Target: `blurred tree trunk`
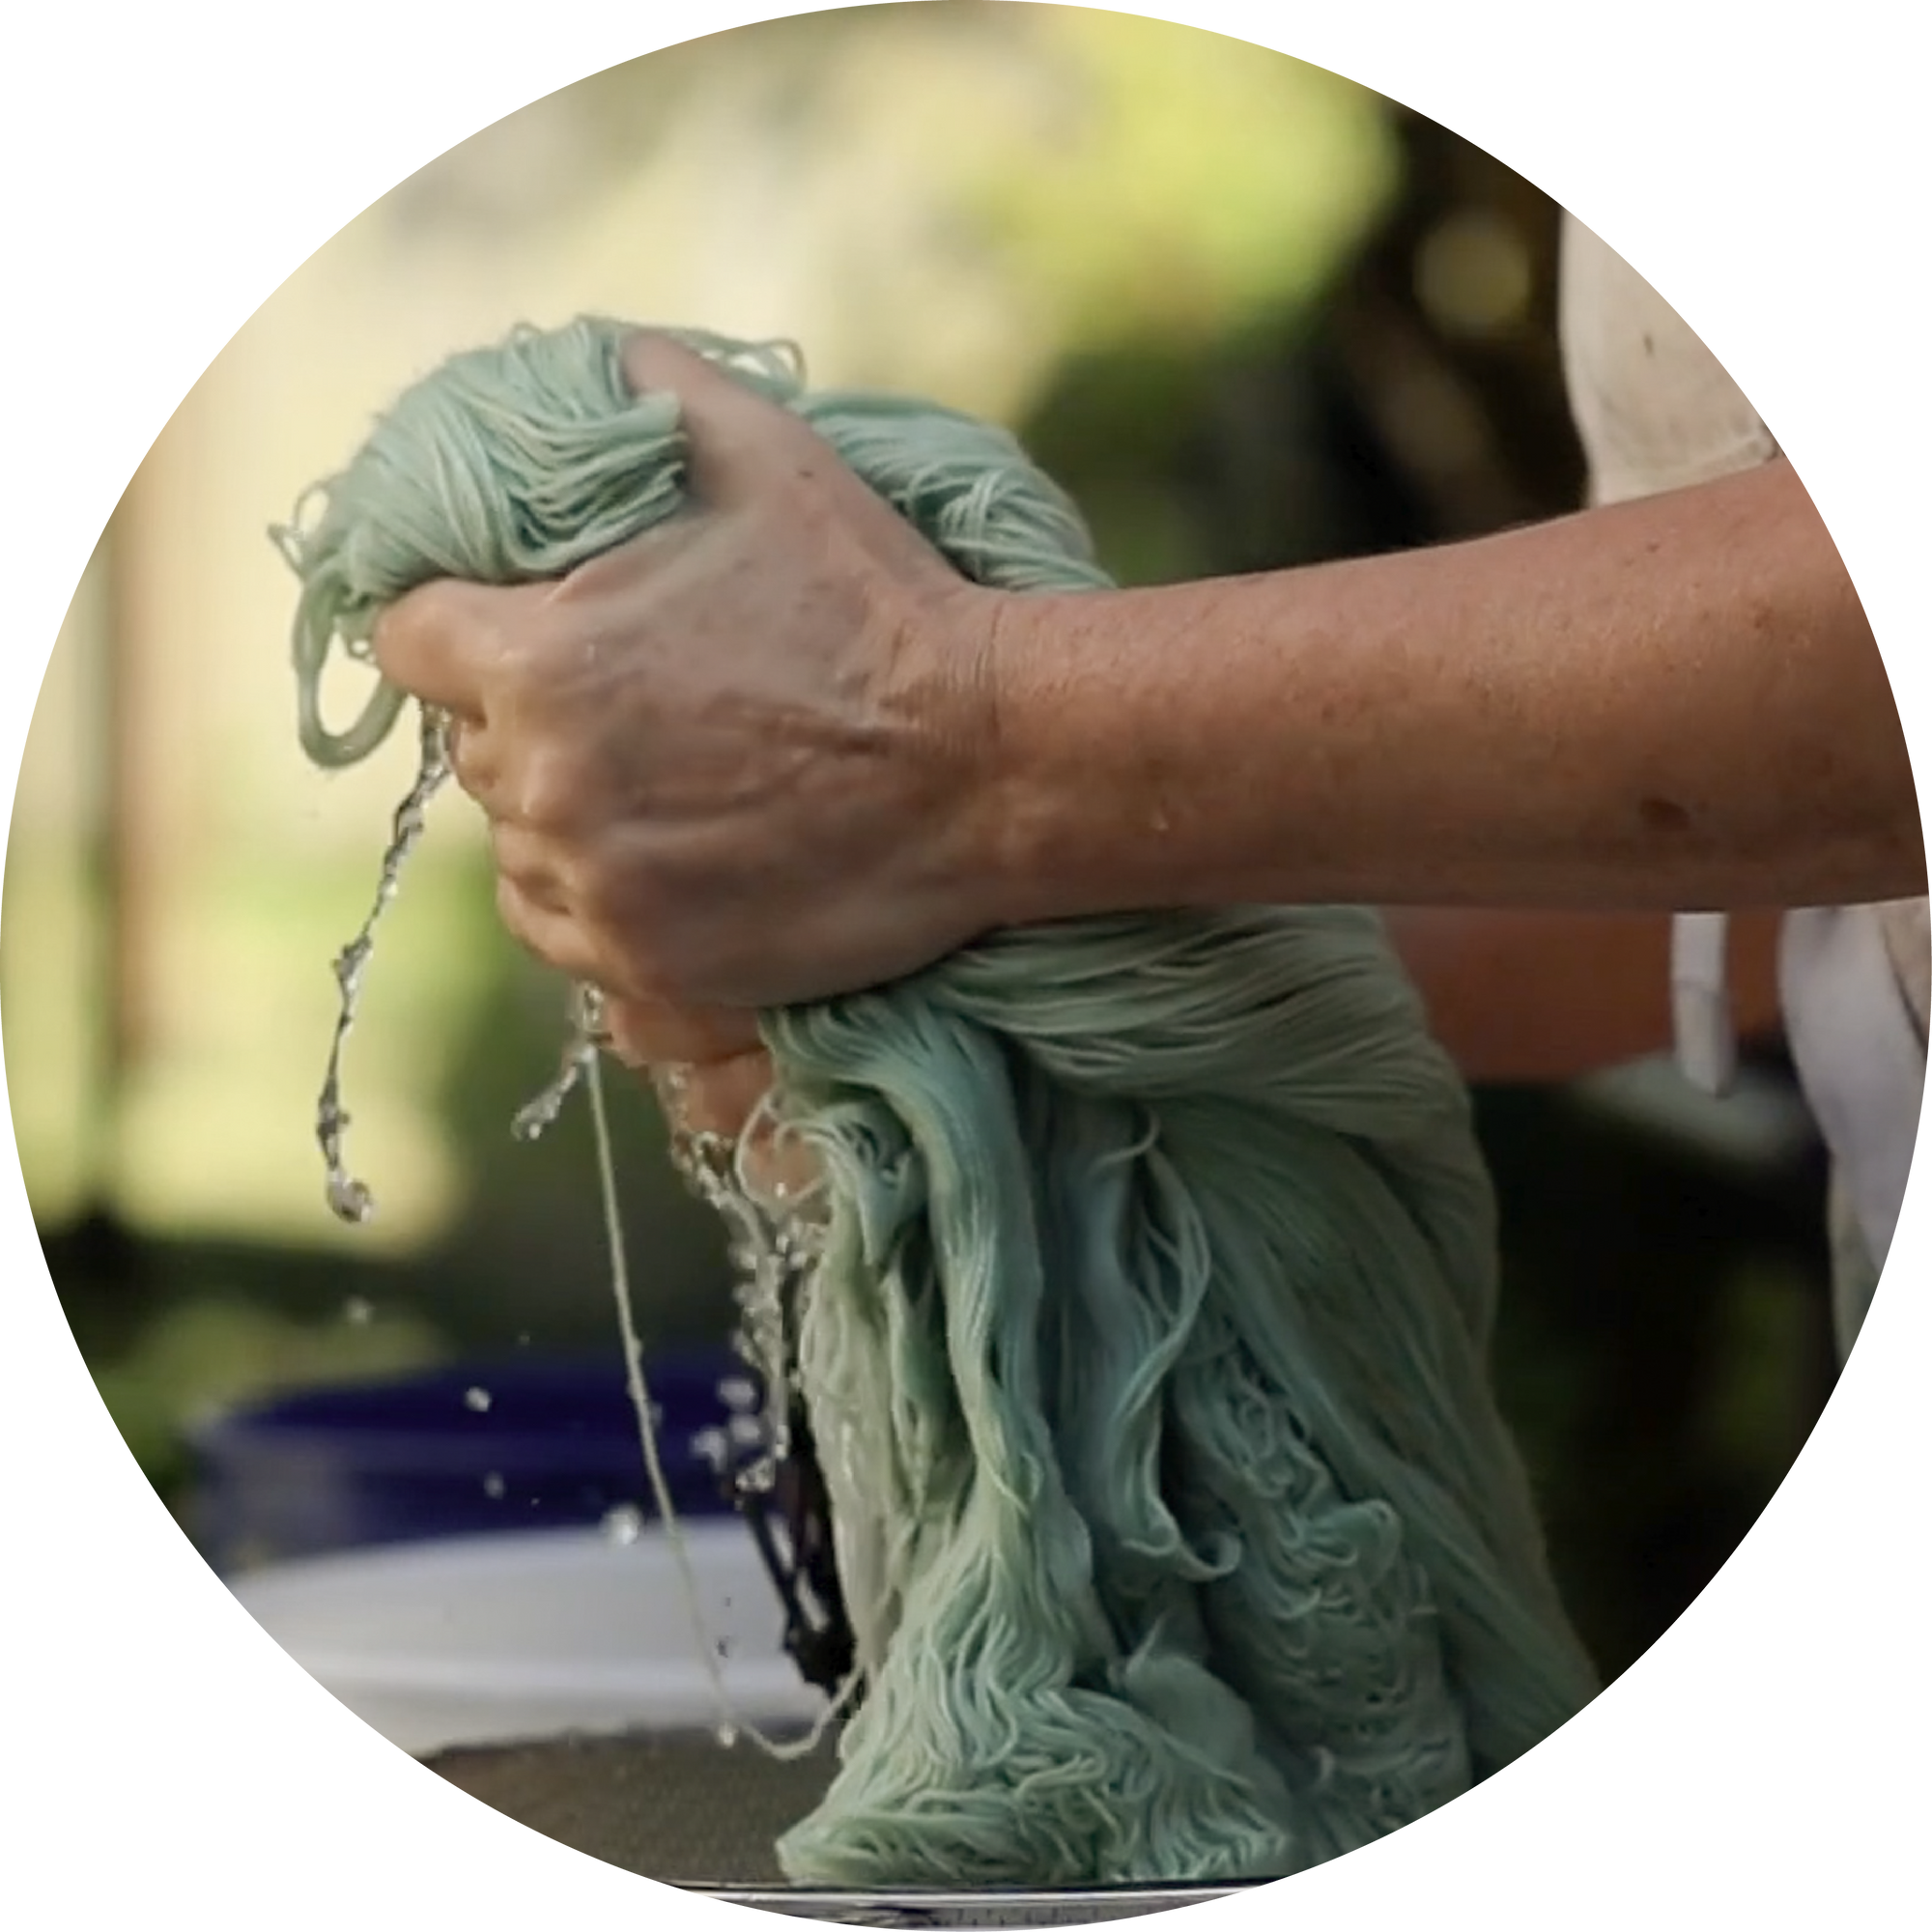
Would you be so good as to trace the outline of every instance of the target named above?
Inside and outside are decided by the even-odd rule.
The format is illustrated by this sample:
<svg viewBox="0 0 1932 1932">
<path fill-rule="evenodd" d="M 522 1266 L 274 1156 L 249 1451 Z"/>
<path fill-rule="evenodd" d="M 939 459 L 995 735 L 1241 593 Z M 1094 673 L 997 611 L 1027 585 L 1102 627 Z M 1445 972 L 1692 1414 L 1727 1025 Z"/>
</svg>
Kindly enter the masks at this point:
<svg viewBox="0 0 1932 1932">
<path fill-rule="evenodd" d="M 1561 211 L 1546 195 L 1483 151 L 1424 117 L 1400 110 L 1397 128 L 1406 161 L 1405 192 L 1372 247 L 1357 262 L 1329 315 L 1325 333 L 1344 382 L 1390 465 L 1409 489 L 1426 541 L 1468 536 L 1576 508 L 1583 498 L 1583 463 L 1569 412 L 1556 336 L 1556 265 Z"/>
</svg>

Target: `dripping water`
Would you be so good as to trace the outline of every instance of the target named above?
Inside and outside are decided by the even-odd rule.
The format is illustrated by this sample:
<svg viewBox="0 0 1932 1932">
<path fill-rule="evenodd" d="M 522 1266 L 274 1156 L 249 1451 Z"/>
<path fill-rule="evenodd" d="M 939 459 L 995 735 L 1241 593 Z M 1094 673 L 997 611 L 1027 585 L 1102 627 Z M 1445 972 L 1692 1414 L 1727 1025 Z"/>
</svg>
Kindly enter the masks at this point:
<svg viewBox="0 0 1932 1932">
<path fill-rule="evenodd" d="M 588 1095 L 613 1298 L 649 1486 L 677 1571 L 696 1651 L 714 1693 L 717 1742 L 728 1748 L 743 1735 L 781 1761 L 805 1756 L 816 1748 L 860 1684 L 856 1665 L 801 1739 L 781 1743 L 736 1719 L 720 1665 L 729 1647 L 711 1638 L 692 1560 L 664 1472 L 631 1292 L 601 1071 L 601 1054 L 607 1042 L 601 994 L 580 984 L 572 988 L 569 1031 L 554 1078 L 513 1117 L 512 1132 L 531 1142 L 548 1130 L 580 1085 Z M 788 1289 L 804 1277 L 818 1256 L 816 1230 L 793 1208 L 762 1201 L 745 1179 L 745 1154 L 753 1138 L 751 1125 L 737 1143 L 682 1130 L 669 1104 L 672 1160 L 685 1181 L 725 1223 L 741 1317 L 740 1352 L 760 1374 L 768 1398 L 757 1455 L 741 1480 L 769 1489 L 789 1447 L 787 1391 L 791 1380 L 784 1312 Z M 451 775 L 446 713 L 420 706 L 418 769 L 413 783 L 395 810 L 373 904 L 360 928 L 333 964 L 340 1003 L 315 1122 L 330 1208 L 345 1221 L 363 1224 L 374 1212 L 373 1193 L 347 1167 L 343 1143 L 351 1120 L 340 1099 L 344 1044 L 355 1022 L 376 927 L 397 894 L 401 871 L 422 836 L 427 804 Z M 632 1541 L 637 1516 L 612 1511 L 604 1527 L 613 1541 Z M 465 1405 L 479 1413 L 491 1406 L 487 1389 L 466 1390 Z M 733 1400 L 733 1435 L 746 1437 L 752 1417 Z M 507 1487 L 499 1473 L 484 1477 L 485 1493 L 499 1499 Z M 763 1101 L 753 1125 L 768 1119 Z"/>
<path fill-rule="evenodd" d="M 418 769 L 413 784 L 393 813 L 390 840 L 383 858 L 375 899 L 356 936 L 338 953 L 333 969 L 339 995 L 338 1012 L 317 1112 L 316 1137 L 325 1160 L 327 1200 L 333 1212 L 346 1223 L 360 1224 L 370 1220 L 376 1204 L 369 1187 L 347 1169 L 342 1143 L 352 1120 L 341 1104 L 341 1069 L 344 1046 L 356 1019 L 365 974 L 378 923 L 396 896 L 402 868 L 423 834 L 427 803 L 450 776 L 446 713 L 425 705 L 420 710 Z"/>
</svg>

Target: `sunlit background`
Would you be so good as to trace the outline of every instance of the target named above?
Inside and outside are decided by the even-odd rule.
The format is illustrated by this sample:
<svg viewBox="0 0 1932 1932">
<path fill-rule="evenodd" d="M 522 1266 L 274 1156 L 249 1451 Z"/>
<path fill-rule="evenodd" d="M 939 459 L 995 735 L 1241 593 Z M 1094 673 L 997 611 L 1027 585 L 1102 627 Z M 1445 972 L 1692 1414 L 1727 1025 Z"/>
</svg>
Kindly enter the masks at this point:
<svg viewBox="0 0 1932 1932">
<path fill-rule="evenodd" d="M 7 854 L 0 996 L 19 1156 L 56 1285 L 109 1408 L 160 1492 L 195 1531 L 186 1430 L 223 1402 L 426 1365 L 615 1348 L 584 1123 L 573 1113 L 534 1150 L 511 1142 L 510 1115 L 549 1076 L 562 1037 L 563 988 L 521 957 L 495 923 L 479 816 L 446 796 L 377 949 L 346 1072 L 352 1163 L 377 1191 L 375 1223 L 346 1231 L 327 1214 L 311 1126 L 335 1002 L 329 962 L 364 915 L 389 813 L 412 775 L 407 732 L 362 768 L 324 777 L 298 753 L 287 637 L 295 586 L 265 534 L 402 385 L 455 349 L 585 310 L 800 341 L 815 381 L 909 389 L 1010 423 L 1083 503 L 1114 573 L 1135 582 L 1261 568 L 1464 535 L 1573 507 L 1581 494 L 1552 334 L 1554 208 L 1490 156 L 1345 82 L 1247 44 L 1136 17 L 1053 7 L 951 4 L 821 14 L 698 42 L 601 74 L 497 124 L 394 189 L 323 249 L 246 324 L 187 397 L 132 482 L 78 587 L 35 715 Z M 1485 1094 L 1481 1118 L 1506 1208 L 1505 1396 L 1533 1459 L 1572 1605 L 1607 1670 L 1628 1664 L 1704 1584 L 1777 1485 L 1831 1387 L 1816 1153 L 1775 1062 L 1744 1110 L 1702 1115 L 1649 1071 L 1577 1094 Z M 618 1122 L 640 1298 L 656 1344 L 721 1337 L 728 1312 L 717 1232 L 677 1188 L 648 1101 L 629 1094 Z"/>
</svg>

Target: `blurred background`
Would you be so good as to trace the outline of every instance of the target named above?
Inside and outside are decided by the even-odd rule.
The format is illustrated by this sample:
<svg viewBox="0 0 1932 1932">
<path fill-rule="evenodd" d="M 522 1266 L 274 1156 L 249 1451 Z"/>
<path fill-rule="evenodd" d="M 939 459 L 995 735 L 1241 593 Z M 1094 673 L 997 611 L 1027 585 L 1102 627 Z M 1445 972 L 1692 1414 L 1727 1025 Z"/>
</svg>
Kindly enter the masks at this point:
<svg viewBox="0 0 1932 1932">
<path fill-rule="evenodd" d="M 187 397 L 132 482 L 78 587 L 37 708 L 7 850 L 0 1001 L 19 1156 L 55 1284 L 107 1406 L 157 1491 L 203 1541 L 189 1435 L 224 1404 L 431 1369 L 615 1356 L 586 1122 L 576 1108 L 534 1149 L 511 1141 L 510 1115 L 550 1076 L 563 1033 L 564 988 L 523 959 L 496 925 L 479 817 L 445 796 L 377 947 L 346 1070 L 351 1163 L 376 1189 L 376 1221 L 345 1230 L 327 1211 L 311 1127 L 335 1006 L 330 962 L 365 914 L 389 816 L 412 771 L 407 732 L 362 768 L 325 777 L 298 752 L 287 639 L 295 587 L 266 535 L 402 385 L 458 348 L 587 310 L 800 341 L 815 381 L 909 389 L 1010 423 L 1084 505 L 1108 566 L 1127 582 L 1252 570 L 1459 537 L 1575 507 L 1582 478 L 1563 402 L 1552 305 L 1557 211 L 1526 182 L 1443 129 L 1321 71 L 1232 40 L 1098 11 L 953 1 L 817 14 L 700 41 L 603 73 L 494 126 L 404 183 L 337 236 L 250 319 Z M 1700 1105 L 1660 1065 L 1560 1092 L 1484 1092 L 1479 1114 L 1504 1205 L 1506 1295 L 1497 1372 L 1538 1480 L 1572 1610 L 1609 1674 L 1640 1655 L 1720 1565 L 1785 1473 L 1832 1387 L 1820 1153 L 1775 1055 L 1726 1106 Z M 639 1295 L 653 1347 L 718 1342 L 730 1323 L 719 1234 L 671 1178 L 651 1103 L 627 1090 L 616 1121 Z"/>
</svg>

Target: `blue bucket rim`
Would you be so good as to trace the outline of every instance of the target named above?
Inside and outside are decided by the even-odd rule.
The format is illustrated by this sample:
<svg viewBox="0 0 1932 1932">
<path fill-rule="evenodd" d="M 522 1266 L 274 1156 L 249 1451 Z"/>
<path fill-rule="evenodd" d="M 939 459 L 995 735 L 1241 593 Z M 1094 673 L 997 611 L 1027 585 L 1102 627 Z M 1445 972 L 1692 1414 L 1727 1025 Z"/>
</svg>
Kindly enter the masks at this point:
<svg viewBox="0 0 1932 1932">
<path fill-rule="evenodd" d="M 341 1456 L 352 1451 L 357 1464 L 373 1470 L 387 1465 L 467 1467 L 478 1451 L 562 1467 L 582 1461 L 585 1452 L 606 1444 L 614 1453 L 636 1455 L 640 1449 L 622 1359 L 614 1354 L 478 1358 L 439 1364 L 429 1369 L 309 1384 L 221 1408 L 194 1423 L 187 1432 L 191 1447 L 201 1455 Z M 697 1428 L 729 1411 L 715 1391 L 729 1378 L 756 1383 L 755 1377 L 729 1349 L 669 1349 L 645 1359 L 645 1376 L 658 1412 L 690 1401 L 693 1381 L 710 1384 Z M 566 1396 L 575 1387 L 607 1409 L 560 1427 L 556 1416 L 521 1420 L 498 1413 L 498 1401 L 513 1405 L 519 1395 Z M 493 1401 L 480 1410 L 462 1404 L 469 1388 L 487 1389 Z M 425 1406 L 419 1415 L 396 1415 L 393 1405 L 414 1398 Z M 674 1437 L 691 1432 L 673 1413 L 668 1433 Z"/>
</svg>

